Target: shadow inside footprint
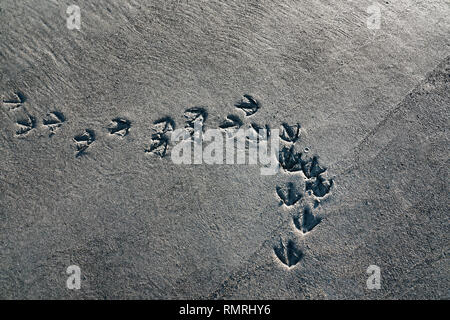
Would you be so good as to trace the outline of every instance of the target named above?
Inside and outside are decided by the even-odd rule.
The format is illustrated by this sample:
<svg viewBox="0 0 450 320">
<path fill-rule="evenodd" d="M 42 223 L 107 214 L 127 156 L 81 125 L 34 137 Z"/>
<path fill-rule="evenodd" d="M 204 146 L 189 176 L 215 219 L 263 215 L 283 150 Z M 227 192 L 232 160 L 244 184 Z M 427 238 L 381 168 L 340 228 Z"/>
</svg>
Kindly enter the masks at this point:
<svg viewBox="0 0 450 320">
<path fill-rule="evenodd" d="M 312 230 L 321 222 L 322 218 L 314 216 L 314 215 L 309 207 L 305 207 L 303 211 L 303 213 L 301 217 L 294 217 L 293 220 L 295 227 L 300 230 L 304 233 L 310 232 Z"/>
<path fill-rule="evenodd" d="M 20 91 L 15 91 L 13 95 L 10 97 L 4 100 L 3 99 L 3 103 L 8 104 L 21 104 L 25 102 L 26 100 L 26 96 Z"/>
<path fill-rule="evenodd" d="M 176 126 L 175 122 L 172 118 L 168 117 L 163 117 L 153 122 L 154 125 L 152 129 L 155 132 L 159 134 L 166 134 L 166 133 L 174 131 Z"/>
<path fill-rule="evenodd" d="M 163 159 L 166 155 L 168 150 L 169 144 L 169 139 L 167 136 L 163 135 L 154 134 L 153 136 L 152 134 L 152 142 L 149 148 L 144 150 L 146 151 L 144 152 L 153 153 L 157 155 Z"/>
<path fill-rule="evenodd" d="M 59 128 L 66 120 L 65 116 L 61 112 L 55 111 L 54 112 L 48 113 L 43 119 L 43 125 L 47 127 L 50 131 L 50 136 L 54 135 L 57 128 Z"/>
<path fill-rule="evenodd" d="M 287 206 L 291 206 L 298 202 L 302 197 L 302 194 L 300 193 L 292 182 L 287 183 L 287 191 L 283 190 L 286 189 L 279 186 L 276 187 L 277 196 L 278 195 L 280 199 L 280 205 L 284 204 Z"/>
<path fill-rule="evenodd" d="M 154 133 L 151 136 L 151 144 L 149 148 L 144 150 L 146 152 L 155 154 L 163 159 L 165 157 L 168 151 L 170 138 L 169 137 L 169 133 L 172 133 L 175 129 L 175 122 L 172 118 L 168 117 L 164 117 L 154 121 L 152 129 Z"/>
<path fill-rule="evenodd" d="M 279 162 L 281 167 L 285 170 L 289 172 L 296 172 L 301 170 L 302 168 L 302 160 L 301 158 L 302 154 L 297 152 L 295 152 L 294 147 L 293 145 L 289 147 L 283 146 L 283 147 L 279 152 Z"/>
<path fill-rule="evenodd" d="M 111 124 L 108 128 L 109 133 L 112 134 L 119 135 L 117 136 L 123 137 L 127 135 L 128 134 L 131 127 L 131 122 L 128 120 L 124 118 L 114 118 Z"/>
<path fill-rule="evenodd" d="M 251 128 L 253 129 L 256 134 L 257 138 L 260 140 L 266 140 L 270 137 L 271 133 L 271 131 L 270 126 L 266 124 L 264 127 L 261 126 L 253 122 L 251 124 Z"/>
<path fill-rule="evenodd" d="M 244 95 L 241 101 L 240 102 L 235 104 L 235 107 L 244 111 L 246 116 L 250 116 L 254 114 L 259 110 L 260 106 L 259 102 L 251 96 L 249 95 Z"/>
<path fill-rule="evenodd" d="M 324 178 L 321 174 L 319 176 L 311 181 L 307 181 L 305 185 L 305 189 L 306 191 L 311 190 L 316 197 L 323 197 L 329 193 L 331 188 L 333 185 L 333 180 Z"/>
<path fill-rule="evenodd" d="M 22 119 L 18 120 L 16 124 L 19 126 L 19 130 L 16 131 L 16 134 L 19 135 L 24 135 L 31 131 L 31 130 L 36 128 L 36 119 L 35 117 L 31 115 L 27 115 L 27 117 Z"/>
<path fill-rule="evenodd" d="M 242 120 L 237 116 L 232 114 L 228 115 L 226 120 L 220 125 L 219 124 L 219 128 L 224 129 L 239 129 L 243 124 Z"/>
<path fill-rule="evenodd" d="M 195 108 L 190 108 L 186 110 L 184 116 L 186 119 L 186 125 L 185 127 L 192 136 L 194 133 L 195 125 L 196 123 L 202 126 L 203 126 L 208 116 L 208 113 L 206 109 L 201 107 L 193 107 Z M 204 128 L 201 129 L 204 130 Z"/>
<path fill-rule="evenodd" d="M 319 160 L 317 156 L 315 156 L 311 159 L 310 159 L 302 161 L 302 170 L 306 177 L 308 178 L 317 177 L 322 173 L 326 171 L 326 168 L 320 166 L 319 164 Z"/>
<path fill-rule="evenodd" d="M 291 267 L 295 265 L 302 259 L 303 255 L 302 251 L 300 250 L 292 240 L 288 240 L 288 242 L 286 246 L 280 238 L 280 242 L 279 245 L 274 247 L 274 252 L 278 259 L 284 264 L 289 267 Z"/>
<path fill-rule="evenodd" d="M 301 128 L 300 124 L 296 124 L 291 126 L 286 123 L 283 123 L 281 127 L 282 129 L 281 128 L 280 138 L 285 141 L 290 143 L 294 143 L 297 142 L 300 136 L 300 128 Z"/>
<path fill-rule="evenodd" d="M 95 140 L 95 133 L 94 131 L 89 129 L 85 129 L 83 133 L 78 135 L 74 137 L 74 142 L 75 140 L 77 150 L 76 157 L 78 157 L 82 156 L 89 147 Z"/>
</svg>

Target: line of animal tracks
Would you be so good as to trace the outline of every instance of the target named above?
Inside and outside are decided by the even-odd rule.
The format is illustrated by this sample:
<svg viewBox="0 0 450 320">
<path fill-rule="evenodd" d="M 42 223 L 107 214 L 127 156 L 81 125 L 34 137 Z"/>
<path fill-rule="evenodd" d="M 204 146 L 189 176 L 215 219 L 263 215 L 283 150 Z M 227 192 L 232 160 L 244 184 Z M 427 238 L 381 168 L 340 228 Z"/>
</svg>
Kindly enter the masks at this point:
<svg viewBox="0 0 450 320">
<path fill-rule="evenodd" d="M 304 239 L 322 223 L 323 218 L 317 213 L 321 203 L 330 197 L 334 182 L 328 175 L 327 169 L 319 163 L 318 155 L 309 156 L 307 150 L 298 151 L 297 143 L 302 140 L 302 128 L 299 123 L 289 124 L 284 122 L 274 131 L 269 124 L 262 124 L 252 121 L 252 116 L 260 110 L 261 106 L 260 102 L 250 94 L 244 94 L 240 100 L 233 105 L 237 112 L 228 115 L 217 128 L 226 136 L 231 137 L 242 128 L 247 129 L 245 150 L 250 150 L 249 144 L 253 142 L 257 144 L 267 140 L 275 131 L 279 144 L 276 157 L 279 173 L 292 175 L 295 180 L 283 185 L 274 185 L 274 196 L 282 207 L 290 213 L 292 227 L 296 232 L 297 237 Z M 50 139 L 56 136 L 59 130 L 63 130 L 64 124 L 70 120 L 59 109 L 46 114 L 38 115 L 28 112 L 26 95 L 20 91 L 15 91 L 2 98 L 3 106 L 7 112 L 16 113 L 16 130 L 13 134 L 18 138 L 27 138 L 36 130 L 46 130 Z M 143 152 L 160 159 L 168 159 L 167 155 L 171 152 L 172 143 L 171 136 L 178 127 L 172 117 L 166 115 L 153 121 L 151 128 L 152 132 L 149 143 L 143 148 Z M 280 241 L 273 248 L 274 257 L 283 265 L 288 268 L 295 267 L 305 254 L 297 245 L 297 239 L 286 237 L 280 234 Z M 187 141 L 195 141 L 197 127 L 203 127 L 208 118 L 208 110 L 204 107 L 187 108 L 184 113 L 185 123 L 181 129 L 186 135 Z M 95 128 L 84 128 L 73 135 L 74 158 L 81 158 L 90 152 L 94 152 L 97 136 Z M 105 128 L 109 134 L 120 139 L 126 139 L 128 135 L 132 134 L 133 126 L 133 121 L 123 117 L 114 117 Z"/>
</svg>

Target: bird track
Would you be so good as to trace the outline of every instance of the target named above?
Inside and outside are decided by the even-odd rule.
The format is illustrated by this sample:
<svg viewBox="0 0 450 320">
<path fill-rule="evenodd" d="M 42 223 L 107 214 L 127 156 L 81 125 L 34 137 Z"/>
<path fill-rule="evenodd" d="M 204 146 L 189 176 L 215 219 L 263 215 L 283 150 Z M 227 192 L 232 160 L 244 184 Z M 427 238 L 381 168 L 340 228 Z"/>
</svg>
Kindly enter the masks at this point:
<svg viewBox="0 0 450 320">
<path fill-rule="evenodd" d="M 322 221 L 322 217 L 316 213 L 323 199 L 327 198 L 331 193 L 334 181 L 327 177 L 327 169 L 319 164 L 319 156 L 307 157 L 303 153 L 295 151 L 295 144 L 301 140 L 301 126 L 298 122 L 292 125 L 285 122 L 280 125 L 280 140 L 284 143 L 279 151 L 278 161 L 284 172 L 298 174 L 299 180 L 303 181 L 304 188 L 300 190 L 297 183 L 289 182 L 285 185 L 276 185 L 275 189 L 280 205 L 295 212 L 292 216 L 293 224 L 296 230 L 301 232 L 302 236 L 306 236 L 314 230 Z M 176 129 L 176 123 L 171 117 L 167 116 L 154 121 L 151 128 L 152 132 L 149 147 L 144 149 L 146 153 L 150 153 L 164 159 L 170 150 L 170 134 Z M 283 240 L 280 234 L 280 242 L 273 247 L 276 258 L 283 264 L 290 268 L 294 267 L 304 256 L 304 252 L 297 247 L 295 239 Z M 184 115 L 186 132 L 192 137 L 197 123 L 203 127 L 209 115 L 205 107 L 193 107 L 185 110 Z M 96 140 L 96 132 L 92 129 L 85 129 L 73 138 L 76 149 L 75 157 L 82 157 Z M 53 111 L 45 115 L 42 119 L 42 125 L 50 131 L 50 138 L 67 120 L 65 116 L 61 111 Z M 131 121 L 120 116 L 112 119 L 107 129 L 110 135 L 124 138 L 130 133 Z M 244 112 L 246 118 L 253 116 L 260 110 L 261 105 L 253 96 L 246 94 L 233 106 Z M 34 116 L 27 113 L 15 123 L 19 128 L 16 132 L 16 136 L 26 137 L 31 131 L 37 128 L 37 122 Z M 246 123 L 236 114 L 229 114 L 226 118 L 218 127 L 229 134 L 235 132 Z M 27 99 L 24 93 L 20 91 L 15 91 L 9 97 L 2 100 L 4 105 L 10 110 L 16 109 L 24 104 Z M 246 125 L 253 129 L 258 140 L 267 138 L 271 135 L 270 125 L 260 125 L 255 122 L 251 122 Z M 309 199 L 314 202 L 313 208 L 308 204 Z"/>
</svg>

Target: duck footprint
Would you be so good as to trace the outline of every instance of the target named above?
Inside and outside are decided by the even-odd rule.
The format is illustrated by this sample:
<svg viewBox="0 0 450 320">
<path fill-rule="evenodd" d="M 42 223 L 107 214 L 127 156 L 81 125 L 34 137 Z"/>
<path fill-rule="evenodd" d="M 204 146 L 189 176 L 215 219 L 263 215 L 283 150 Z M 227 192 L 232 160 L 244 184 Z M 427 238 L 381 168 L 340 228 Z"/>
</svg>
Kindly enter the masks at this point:
<svg viewBox="0 0 450 320">
<path fill-rule="evenodd" d="M 89 147 L 95 140 L 95 133 L 94 131 L 89 129 L 85 129 L 83 133 L 76 136 L 74 138 L 77 150 L 76 157 L 79 157 L 85 153 L 85 152 Z"/>
<path fill-rule="evenodd" d="M 276 192 L 280 199 L 280 205 L 285 204 L 283 205 L 290 206 L 291 206 L 298 202 L 302 197 L 302 193 L 298 191 L 294 183 L 290 182 L 289 182 L 285 188 L 284 187 L 276 186 Z"/>
<path fill-rule="evenodd" d="M 121 137 L 125 137 L 128 134 L 131 127 L 131 122 L 128 120 L 124 118 L 113 118 L 110 125 L 108 128 L 109 133 L 112 135 L 116 135 Z"/>
<path fill-rule="evenodd" d="M 34 116 L 27 114 L 27 116 L 17 121 L 16 125 L 20 127 L 19 128 L 16 132 L 16 133 L 18 136 L 22 136 L 27 134 L 36 127 L 36 119 Z"/>
<path fill-rule="evenodd" d="M 305 207 L 303 210 L 303 213 L 301 217 L 294 217 L 293 220 L 295 227 L 303 233 L 307 233 L 311 231 L 322 221 L 321 217 L 314 216 L 314 215 L 309 207 Z"/>
<path fill-rule="evenodd" d="M 298 263 L 303 257 L 303 253 L 292 240 L 288 240 L 287 244 L 285 244 L 280 238 L 280 242 L 279 245 L 274 247 L 274 252 L 278 259 L 285 265 L 289 267 L 292 267 Z"/>
<path fill-rule="evenodd" d="M 54 112 L 48 113 L 43 119 L 43 125 L 47 127 L 50 131 L 50 136 L 54 135 L 56 130 L 66 121 L 65 117 L 61 112 L 55 111 Z"/>
<path fill-rule="evenodd" d="M 244 95 L 240 102 L 235 104 L 235 107 L 245 112 L 246 116 L 250 116 L 254 114 L 259 110 L 260 106 L 259 102 L 251 96 L 246 94 L 247 95 Z"/>
</svg>

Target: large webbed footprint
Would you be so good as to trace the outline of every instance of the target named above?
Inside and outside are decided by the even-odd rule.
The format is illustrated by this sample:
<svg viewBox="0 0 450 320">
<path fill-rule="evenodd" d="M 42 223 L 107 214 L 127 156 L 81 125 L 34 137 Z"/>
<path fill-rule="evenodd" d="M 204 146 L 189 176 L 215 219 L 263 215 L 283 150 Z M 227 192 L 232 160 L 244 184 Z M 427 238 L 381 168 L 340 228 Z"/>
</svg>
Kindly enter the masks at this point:
<svg viewBox="0 0 450 320">
<path fill-rule="evenodd" d="M 12 109 L 15 109 L 21 106 L 26 100 L 26 96 L 20 91 L 15 91 L 15 92 L 3 100 L 3 104 L 9 107 L 10 111 Z"/>
<path fill-rule="evenodd" d="M 298 202 L 302 197 L 302 195 L 297 189 L 293 182 L 289 182 L 285 188 L 278 186 L 276 188 L 277 195 L 279 196 L 280 200 L 280 205 L 283 204 L 287 206 L 291 206 Z"/>
<path fill-rule="evenodd" d="M 304 233 L 310 232 L 312 230 L 321 222 L 322 218 L 314 216 L 314 215 L 309 207 L 308 206 L 303 209 L 303 214 L 299 217 L 294 217 L 293 220 L 294 224 L 296 228 Z"/>
<path fill-rule="evenodd" d="M 168 150 L 169 144 L 169 138 L 168 134 L 175 130 L 175 122 L 169 117 L 165 117 L 155 121 L 152 129 L 154 132 L 151 137 L 151 144 L 149 148 L 144 150 L 145 152 L 152 153 L 157 155 L 162 158 L 166 156 Z"/>
<path fill-rule="evenodd" d="M 333 184 L 333 180 L 331 179 L 325 179 L 324 174 L 320 174 L 316 178 L 312 178 L 308 181 L 306 181 L 305 186 L 306 191 L 311 190 L 316 197 L 323 197 L 329 193 Z"/>
<path fill-rule="evenodd" d="M 287 244 L 285 245 L 282 240 L 281 238 L 280 241 L 279 245 L 274 247 L 274 252 L 278 259 L 284 264 L 289 267 L 291 267 L 295 265 L 302 259 L 303 255 L 302 251 L 300 250 L 292 240 L 288 240 Z"/>
<path fill-rule="evenodd" d="M 308 178 L 317 177 L 322 173 L 326 171 L 326 168 L 322 167 L 319 165 L 319 161 L 317 156 L 315 156 L 311 159 L 310 159 L 302 161 L 302 170 L 306 177 Z"/>
<path fill-rule="evenodd" d="M 271 130 L 269 125 L 267 124 L 263 127 L 258 124 L 254 122 L 253 121 L 250 125 L 256 135 L 254 138 L 258 138 L 260 140 L 266 140 L 270 137 L 271 133 Z"/>
<path fill-rule="evenodd" d="M 17 135 L 20 136 L 28 134 L 29 132 L 35 128 L 36 128 L 36 118 L 33 116 L 28 114 L 23 118 L 18 120 L 16 124 L 19 128 L 16 132 Z"/>
<path fill-rule="evenodd" d="M 300 136 L 300 128 L 301 128 L 300 124 L 296 124 L 291 126 L 286 123 L 283 123 L 281 127 L 280 138 L 286 142 L 290 143 L 294 143 L 297 142 Z"/>
<path fill-rule="evenodd" d="M 283 146 L 283 147 L 279 152 L 279 162 L 281 167 L 285 170 L 291 172 L 296 172 L 301 170 L 302 168 L 302 154 L 295 151 L 294 146 L 295 145 L 291 145 L 290 147 Z"/>
<path fill-rule="evenodd" d="M 131 127 L 131 123 L 132 122 L 127 119 L 123 118 L 116 118 L 112 119 L 111 123 L 108 128 L 107 128 L 110 134 L 115 135 L 122 137 L 124 137 L 128 134 Z"/>
<path fill-rule="evenodd" d="M 74 142 L 75 140 L 77 150 L 76 157 L 79 157 L 85 153 L 85 152 L 89 147 L 95 140 L 95 133 L 94 131 L 89 129 L 85 129 L 83 133 L 78 135 L 74 137 Z"/>
<path fill-rule="evenodd" d="M 227 116 L 227 118 L 223 123 L 219 125 L 219 128 L 225 131 L 228 136 L 230 137 L 235 134 L 238 130 L 243 124 L 243 121 L 237 116 L 232 114 Z"/>
<path fill-rule="evenodd" d="M 252 96 L 248 95 L 244 95 L 240 102 L 235 104 L 235 107 L 244 111 L 246 115 L 246 116 L 250 116 L 254 114 L 259 110 L 260 106 L 259 102 L 255 100 Z"/>
<path fill-rule="evenodd" d="M 43 125 L 47 127 L 50 131 L 50 136 L 54 135 L 56 130 L 66 121 L 65 117 L 61 112 L 55 111 L 54 112 L 48 113 L 43 119 Z"/>
<path fill-rule="evenodd" d="M 185 127 L 191 136 L 194 134 L 194 129 L 196 124 L 203 126 L 208 116 L 208 114 L 205 108 L 199 107 L 195 107 L 193 108 L 187 109 L 184 114 L 184 116 L 186 119 L 186 125 Z"/>
<path fill-rule="evenodd" d="M 218 126 L 222 129 L 231 129 L 229 128 L 235 129 L 239 129 L 243 124 L 242 120 L 237 116 L 232 114 L 230 115 L 228 115 L 226 120 L 220 125 Z"/>
</svg>

